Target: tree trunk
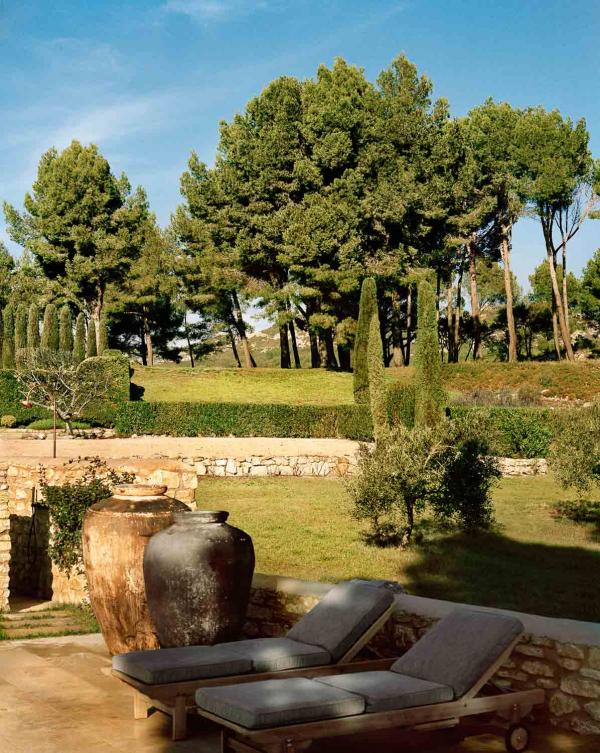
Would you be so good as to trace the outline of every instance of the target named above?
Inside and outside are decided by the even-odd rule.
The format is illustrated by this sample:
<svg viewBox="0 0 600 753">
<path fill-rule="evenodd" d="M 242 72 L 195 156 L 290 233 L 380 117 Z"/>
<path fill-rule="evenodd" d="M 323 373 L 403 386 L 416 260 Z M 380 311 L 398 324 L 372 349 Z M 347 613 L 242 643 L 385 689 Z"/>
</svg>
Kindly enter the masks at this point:
<svg viewBox="0 0 600 753">
<path fill-rule="evenodd" d="M 292 349 L 294 361 L 294 367 L 297 369 L 301 368 L 301 362 L 298 348 L 297 343 L 295 326 L 293 321 L 290 321 L 288 326 L 292 345 Z"/>
<path fill-rule="evenodd" d="M 242 365 L 236 345 L 235 340 L 235 336 L 231 328 L 229 326 L 227 330 L 233 354 L 237 364 L 237 368 L 242 368 Z"/>
<path fill-rule="evenodd" d="M 140 354 L 143 366 L 148 366 L 147 350 L 143 320 L 140 323 L 139 329 L 140 345 Z"/>
<path fill-rule="evenodd" d="M 288 333 L 288 324 L 279 325 L 280 353 L 280 368 L 285 369 L 291 368 L 291 364 L 289 344 Z"/>
<path fill-rule="evenodd" d="M 97 292 L 97 296 L 93 306 L 91 315 L 94 321 L 95 327 L 96 343 L 97 353 L 100 353 L 100 322 L 102 317 L 105 293 L 104 286 L 100 285 Z"/>
<path fill-rule="evenodd" d="M 346 345 L 337 345 L 338 360 L 340 369 L 347 372 L 351 371 L 351 353 L 349 347 Z"/>
<path fill-rule="evenodd" d="M 454 362 L 454 323 L 455 325 L 454 318 L 455 316 L 453 304 L 453 289 L 451 283 L 447 286 L 447 321 L 446 326 L 448 359 L 448 363 Z"/>
<path fill-rule="evenodd" d="M 567 329 L 570 335 L 569 311 L 568 296 L 567 273 L 566 248 L 567 239 L 563 233 L 562 240 L 562 271 L 563 275 L 562 284 L 562 303 Z"/>
<path fill-rule="evenodd" d="M 413 305 L 412 298 L 412 285 L 409 283 L 407 291 L 406 316 L 406 327 L 407 331 L 404 362 L 407 367 L 410 363 L 411 357 L 411 350 L 412 332 L 413 322 L 412 309 Z"/>
<path fill-rule="evenodd" d="M 503 264 L 504 282 L 506 301 L 507 322 L 508 336 L 508 361 L 512 363 L 517 362 L 518 358 L 517 351 L 517 339 L 515 322 L 514 318 L 512 285 L 510 267 L 510 249 L 509 228 L 504 222 L 501 226 L 501 255 Z"/>
<path fill-rule="evenodd" d="M 191 341 L 189 335 L 189 329 L 187 319 L 187 311 L 184 314 L 184 328 L 186 339 L 191 369 L 195 368 L 195 361 Z"/>
<path fill-rule="evenodd" d="M 392 290 L 392 309 L 391 324 L 392 346 L 392 357 L 393 365 L 397 367 L 404 365 L 405 361 L 405 357 L 402 334 L 401 313 L 400 296 L 397 290 Z"/>
<path fill-rule="evenodd" d="M 463 263 L 461 260 L 457 283 L 457 296 L 454 317 L 454 331 L 453 335 L 454 349 L 454 362 L 458 363 L 460 354 L 461 314 L 462 316 L 462 292 L 463 270 Z"/>
<path fill-rule="evenodd" d="M 552 312 L 551 317 L 552 321 L 553 337 L 554 345 L 558 361 L 562 360 L 562 354 L 560 340 L 558 320 L 557 313 L 556 301 L 553 289 L 551 290 L 552 306 Z"/>
<path fill-rule="evenodd" d="M 324 332 L 324 336 L 327 359 L 327 368 L 333 369 L 337 369 L 338 365 L 335 354 L 334 343 L 333 338 L 333 334 L 332 330 L 328 330 Z"/>
<path fill-rule="evenodd" d="M 242 348 L 242 352 L 244 357 L 244 362 L 245 368 L 254 368 L 256 365 L 251 350 L 250 344 L 247 336 L 245 323 L 243 319 L 240 303 L 236 292 L 232 292 L 232 301 L 235 324 L 236 328 Z"/>
<path fill-rule="evenodd" d="M 321 359 L 319 343 L 317 335 L 312 329 L 309 329 L 309 336 L 311 355 L 311 368 L 320 368 L 321 364 Z"/>
<path fill-rule="evenodd" d="M 142 317 L 144 341 L 147 364 L 150 367 L 154 366 L 153 349 L 152 335 L 150 330 L 148 318 L 145 311 Z"/>
<path fill-rule="evenodd" d="M 468 248 L 469 250 L 469 267 L 470 287 L 471 309 L 471 315 L 473 322 L 473 346 L 472 355 L 474 361 L 480 358 L 481 330 L 481 316 L 477 283 L 476 258 L 476 245 L 473 237 L 469 242 Z"/>
<path fill-rule="evenodd" d="M 567 360 L 574 361 L 574 356 L 570 338 L 570 334 L 567 322 L 565 316 L 562 304 L 562 300 L 557 279 L 552 248 L 547 246 L 547 258 L 552 286 L 553 294 L 556 302 L 556 306 L 560 331 L 564 346 Z"/>
</svg>

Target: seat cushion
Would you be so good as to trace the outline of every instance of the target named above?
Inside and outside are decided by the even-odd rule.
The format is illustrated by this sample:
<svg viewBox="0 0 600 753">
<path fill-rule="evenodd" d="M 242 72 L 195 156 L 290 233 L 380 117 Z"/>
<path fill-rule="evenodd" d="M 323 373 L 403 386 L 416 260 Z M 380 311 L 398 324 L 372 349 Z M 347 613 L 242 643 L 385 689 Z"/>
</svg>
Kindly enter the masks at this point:
<svg viewBox="0 0 600 753">
<path fill-rule="evenodd" d="M 297 723 L 357 715 L 364 712 L 365 703 L 362 697 L 338 688 L 325 685 L 306 678 L 291 678 L 280 680 L 268 680 L 244 684 L 199 689 L 194 696 L 198 707 L 219 717 L 249 729 L 257 729 L 287 725 Z"/>
<path fill-rule="evenodd" d="M 147 684 L 158 684 L 250 673 L 252 669 L 252 661 L 222 646 L 189 646 L 191 647 L 171 648 L 130 652 L 114 656 L 112 662 L 113 668 Z"/>
<path fill-rule="evenodd" d="M 332 660 L 329 652 L 319 646 L 308 645 L 285 637 L 279 638 L 263 638 L 243 640 L 217 645 L 231 651 L 242 658 L 251 661 L 253 672 L 272 672 L 290 669 L 330 664 Z"/>
<path fill-rule="evenodd" d="M 365 632 L 386 610 L 393 603 L 394 595 L 387 589 L 349 581 L 334 586 L 318 604 L 308 613 L 287 633 L 287 637 L 306 644 L 320 646 L 330 653 L 334 662 L 339 660 Z"/>
<path fill-rule="evenodd" d="M 457 609 L 440 621 L 429 631 L 407 652 L 392 665 L 391 670 L 412 677 L 452 687 L 457 698 L 465 695 L 523 631 L 523 624 L 512 616 L 476 610 Z"/>
<path fill-rule="evenodd" d="M 315 681 L 360 695 L 365 699 L 367 712 L 375 712 L 401 709 L 439 703 L 452 700 L 454 695 L 453 689 L 449 687 L 388 671 L 369 671 L 323 677 Z"/>
</svg>

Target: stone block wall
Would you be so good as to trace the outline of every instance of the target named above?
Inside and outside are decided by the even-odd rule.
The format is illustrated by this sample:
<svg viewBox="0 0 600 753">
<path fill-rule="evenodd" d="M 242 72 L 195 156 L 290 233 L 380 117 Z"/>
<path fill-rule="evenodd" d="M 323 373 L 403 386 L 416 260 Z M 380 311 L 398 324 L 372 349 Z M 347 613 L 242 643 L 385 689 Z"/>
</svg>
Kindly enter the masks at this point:
<svg viewBox="0 0 600 753">
<path fill-rule="evenodd" d="M 600 624 L 547 618 L 511 612 L 523 622 L 526 634 L 509 659 L 493 679 L 498 686 L 515 689 L 542 688 L 547 695 L 544 707 L 536 711 L 536 718 L 581 734 L 600 735 Z M 332 587 L 327 584 L 311 583 L 273 576 L 257 575 L 254 580 L 245 632 L 249 637 L 282 635 Z M 391 657 L 400 655 L 410 648 L 434 623 L 460 605 L 398 593 L 396 597 L 396 614 L 368 647 L 368 653 Z"/>
<path fill-rule="evenodd" d="M 182 462 L 193 468 L 199 477 L 209 476 L 246 477 L 313 476 L 336 478 L 342 478 L 352 473 L 356 466 L 356 458 L 352 455 L 342 456 L 250 456 L 244 458 L 191 457 L 181 457 Z"/>
<path fill-rule="evenodd" d="M 0 611 L 7 608 L 9 592 L 64 603 L 80 603 L 86 596 L 85 578 L 77 573 L 67 577 L 52 565 L 48 556 L 49 524 L 47 512 L 35 507 L 35 500 L 40 498 L 40 466 L 36 461 L 0 462 Z M 108 466 L 120 472 L 128 472 L 134 475 L 136 482 L 163 485 L 167 487 L 167 495 L 193 506 L 198 481 L 195 469 L 176 460 L 168 459 L 132 459 L 128 460 L 107 461 Z M 57 460 L 44 460 L 45 479 L 50 485 L 73 482 L 81 478 L 88 463 L 85 458 L 72 462 Z"/>
</svg>

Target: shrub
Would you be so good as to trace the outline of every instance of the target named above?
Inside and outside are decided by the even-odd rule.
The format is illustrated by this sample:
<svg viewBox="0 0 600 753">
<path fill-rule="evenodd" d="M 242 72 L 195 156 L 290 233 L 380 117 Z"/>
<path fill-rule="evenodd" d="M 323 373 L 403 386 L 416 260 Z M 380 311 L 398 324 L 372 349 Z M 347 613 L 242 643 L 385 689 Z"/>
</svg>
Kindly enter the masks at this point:
<svg viewBox="0 0 600 753">
<path fill-rule="evenodd" d="M 11 415 L 2 415 L 0 419 L 0 425 L 4 428 L 14 428 L 17 424 L 17 420 L 15 416 Z"/>
<path fill-rule="evenodd" d="M 415 376 L 415 425 L 435 426 L 441 419 L 448 399 L 442 386 L 441 367 L 435 294 L 433 286 L 424 278 L 419 281 L 418 289 L 417 316 L 418 330 L 414 362 L 416 371 Z"/>
<path fill-rule="evenodd" d="M 83 313 L 79 313 L 76 320 L 74 344 L 73 349 L 73 361 L 78 364 L 84 360 L 85 356 L 85 341 L 86 337 L 85 328 L 85 317 Z"/>
<path fill-rule="evenodd" d="M 93 357 L 85 360 L 79 364 L 78 371 L 92 381 L 111 384 L 110 395 L 102 397 L 91 402 L 82 413 L 82 418 L 103 426 L 110 426 L 114 424 L 116 414 L 120 406 L 130 399 L 130 370 L 128 358 L 123 354 L 117 351 L 111 351 L 110 355 Z"/>
<path fill-rule="evenodd" d="M 257 436 L 280 437 L 337 437 L 369 441 L 373 436 L 369 407 L 355 405 L 323 406 L 268 404 L 137 402 L 121 403 L 116 412 L 114 425 L 118 434 L 125 436 L 133 434 L 146 434 L 178 436 Z"/>
<path fill-rule="evenodd" d="M 20 404 L 20 400 L 22 396 L 14 371 L 0 370 L 0 415 L 11 415 L 15 417 L 17 425 L 25 425 L 38 418 L 45 418 L 50 415 L 49 411 L 36 407 L 28 409 Z"/>
<path fill-rule="evenodd" d="M 46 418 L 44 419 L 37 419 L 29 424 L 28 428 L 33 430 L 48 431 L 53 429 L 53 418 Z M 70 423 L 72 429 L 90 429 L 91 425 L 88 422 L 74 421 Z M 62 420 L 57 420 L 57 428 L 62 429 L 66 428 L 66 424 Z"/>
<path fill-rule="evenodd" d="M 59 337 L 59 320 L 55 304 L 48 304 L 45 309 L 42 328 L 41 343 L 41 349 L 48 351 L 59 351 L 60 342 Z"/>
<path fill-rule="evenodd" d="M 104 317 L 100 319 L 99 325 L 98 342 L 98 356 L 104 355 L 108 348 L 108 336 L 106 320 Z"/>
<path fill-rule="evenodd" d="M 7 306 L 4 310 L 3 315 L 3 331 L 2 354 L 2 367 L 6 370 L 10 370 L 15 368 L 15 343 L 14 339 L 15 331 L 14 313 L 11 306 Z"/>
<path fill-rule="evenodd" d="M 353 389 L 355 402 L 359 404 L 369 404 L 369 381 L 367 352 L 369 339 L 369 330 L 372 316 L 377 309 L 377 293 L 375 279 L 366 277 L 362 284 L 361 290 L 358 321 L 353 353 Z"/>
<path fill-rule="evenodd" d="M 92 358 L 98 355 L 97 349 L 96 328 L 95 321 L 90 317 L 88 324 L 87 332 L 86 349 L 86 358 Z"/>
<path fill-rule="evenodd" d="M 563 411 L 554 418 L 554 440 L 551 445 L 549 455 L 549 466 L 565 488 L 574 488 L 581 494 L 600 484 L 600 401 L 595 401 L 590 407 Z"/>
<path fill-rule="evenodd" d="M 399 425 L 403 425 L 410 429 L 414 426 L 416 391 L 414 384 L 403 384 L 399 382 L 395 382 L 388 386 L 387 395 L 388 414 L 392 426 Z"/>
<path fill-rule="evenodd" d="M 385 379 L 385 372 L 383 358 L 383 351 L 378 313 L 375 309 L 372 315 L 369 330 L 369 338 L 367 351 L 368 363 L 369 400 L 374 436 L 376 442 L 386 437 L 389 430 L 389 420 L 387 406 L 387 395 Z"/>
<path fill-rule="evenodd" d="M 39 311 L 38 306 L 34 303 L 32 303 L 29 308 L 28 313 L 27 336 L 27 347 L 30 349 L 34 349 L 40 347 L 39 315 Z"/>
<path fill-rule="evenodd" d="M 45 469 L 41 468 L 41 485 L 44 505 L 48 508 L 53 535 L 49 548 L 50 557 L 60 570 L 68 574 L 74 569 L 83 572 L 82 543 L 82 528 L 84 515 L 90 506 L 96 502 L 111 496 L 111 485 L 131 482 L 134 478 L 129 474 L 120 474 L 109 468 L 104 461 L 96 457 L 86 466 L 82 479 L 73 483 L 58 485 L 49 485 L 45 473 Z"/>
<path fill-rule="evenodd" d="M 73 350 L 73 327 L 71 311 L 69 306 L 66 304 L 62 306 L 60 311 L 59 332 L 59 348 L 61 352 L 71 354 Z"/>
<path fill-rule="evenodd" d="M 27 337 L 28 311 L 26 305 L 21 303 L 17 306 L 15 321 L 15 352 L 16 352 L 27 347 Z"/>
</svg>

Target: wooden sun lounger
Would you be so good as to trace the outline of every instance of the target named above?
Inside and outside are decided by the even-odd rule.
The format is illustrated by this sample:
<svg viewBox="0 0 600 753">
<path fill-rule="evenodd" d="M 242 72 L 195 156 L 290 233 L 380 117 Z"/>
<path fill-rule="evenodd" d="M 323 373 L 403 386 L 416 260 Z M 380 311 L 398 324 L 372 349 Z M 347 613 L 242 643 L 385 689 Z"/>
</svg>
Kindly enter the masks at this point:
<svg viewBox="0 0 600 753">
<path fill-rule="evenodd" d="M 529 743 L 529 731 L 521 722 L 531 711 L 534 706 L 544 702 L 544 691 L 540 689 L 520 691 L 501 691 L 495 689 L 488 692 L 490 680 L 509 657 L 522 636 L 517 636 L 511 644 L 483 674 L 471 688 L 459 698 L 452 701 L 388 711 L 373 712 L 267 728 L 250 729 L 200 708 L 197 713 L 221 727 L 221 753 L 297 753 L 306 749 L 311 741 L 332 737 L 395 729 L 404 729 L 417 732 L 456 727 L 467 718 L 496 713 L 502 717 L 507 728 L 505 741 L 507 749 L 513 753 L 526 750 Z"/>
<path fill-rule="evenodd" d="M 164 712 L 172 717 L 172 737 L 174 741 L 185 739 L 187 732 L 187 713 L 194 710 L 196 706 L 194 694 L 200 688 L 244 683 L 277 678 L 285 678 L 301 676 L 310 678 L 348 672 L 387 669 L 394 659 L 378 659 L 362 661 L 353 661 L 358 654 L 382 628 L 394 612 L 395 608 L 393 602 L 371 625 L 337 662 L 313 667 L 284 670 L 275 672 L 252 673 L 158 684 L 148 684 L 115 669 L 111 669 L 112 675 L 134 689 L 133 705 L 134 719 L 146 719 L 154 709 Z"/>
</svg>

